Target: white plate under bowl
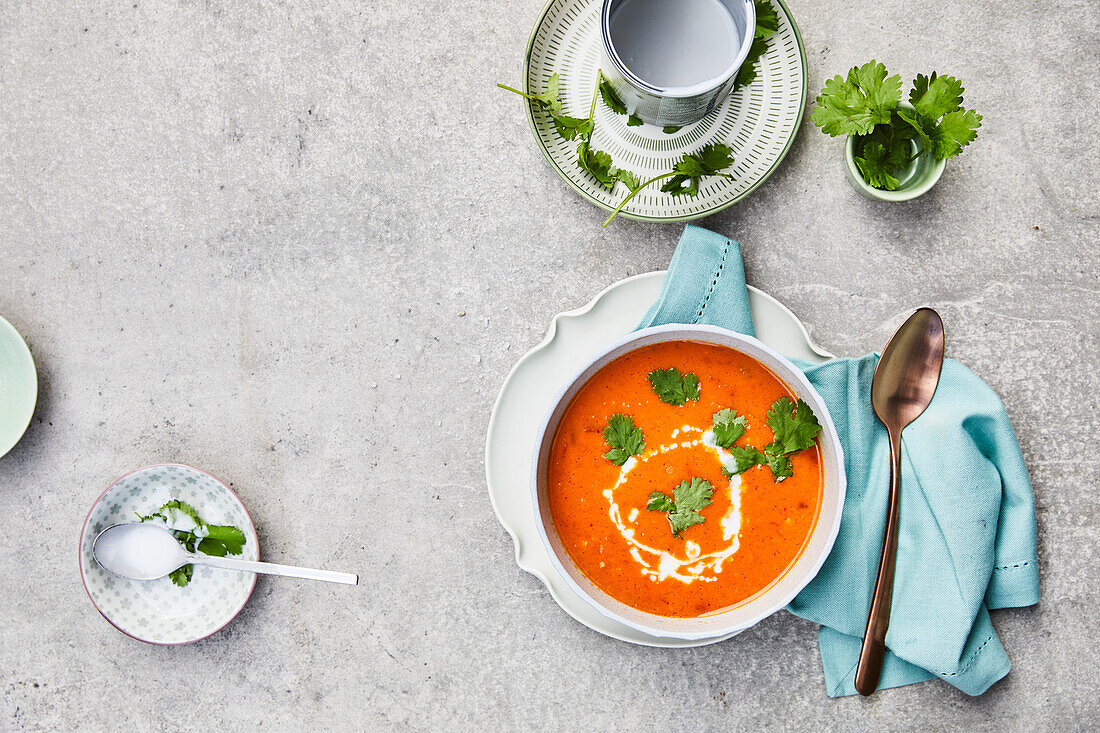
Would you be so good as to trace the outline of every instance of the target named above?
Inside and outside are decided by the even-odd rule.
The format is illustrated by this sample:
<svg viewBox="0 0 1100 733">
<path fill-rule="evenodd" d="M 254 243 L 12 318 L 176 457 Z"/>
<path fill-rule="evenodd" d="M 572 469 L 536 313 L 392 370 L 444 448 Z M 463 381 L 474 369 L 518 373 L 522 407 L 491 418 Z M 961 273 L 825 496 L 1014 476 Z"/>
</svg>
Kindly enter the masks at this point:
<svg viewBox="0 0 1100 733">
<path fill-rule="evenodd" d="M 501 387 L 489 424 L 486 447 L 486 469 L 489 494 L 498 518 L 512 537 L 518 566 L 542 580 L 558 604 L 576 620 L 606 636 L 642 645 L 665 647 L 697 646 L 721 641 L 735 634 L 695 640 L 663 638 L 644 633 L 601 615 L 571 588 L 557 571 L 538 533 L 530 493 L 533 449 L 541 423 L 565 383 L 597 353 L 633 330 L 659 294 L 666 272 L 660 271 L 634 276 L 611 285 L 584 307 L 555 315 L 545 339 L 517 362 Z M 758 339 L 785 356 L 819 363 L 833 357 L 812 343 L 804 327 L 789 309 L 767 294 L 749 286 L 749 300 Z"/>
<path fill-rule="evenodd" d="M 79 549 L 79 562 L 82 579 L 89 597 L 101 615 L 121 632 L 138 640 L 154 644 L 175 645 L 190 643 L 208 637 L 228 625 L 245 606 L 255 585 L 255 574 L 195 566 L 192 580 L 186 587 L 178 587 L 167 577 L 151 581 L 135 581 L 116 576 L 99 567 L 92 555 L 92 543 L 102 530 L 114 524 L 139 521 L 135 514 L 149 515 L 171 499 L 179 499 L 193 506 L 201 518 L 210 524 L 231 525 L 241 529 L 246 539 L 240 559 L 259 560 L 258 538 L 251 518 L 237 495 L 221 481 L 198 469 L 176 464 L 162 464 L 139 469 L 122 477 L 106 489 L 93 505 L 82 528 Z"/>
</svg>

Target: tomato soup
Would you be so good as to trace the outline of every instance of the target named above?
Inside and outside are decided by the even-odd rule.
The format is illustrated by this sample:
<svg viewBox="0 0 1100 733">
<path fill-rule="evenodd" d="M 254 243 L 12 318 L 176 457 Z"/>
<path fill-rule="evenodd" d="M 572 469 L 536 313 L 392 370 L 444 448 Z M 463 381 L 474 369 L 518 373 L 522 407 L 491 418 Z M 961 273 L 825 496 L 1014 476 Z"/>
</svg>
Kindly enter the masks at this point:
<svg viewBox="0 0 1100 733">
<path fill-rule="evenodd" d="M 666 342 L 642 347 L 605 365 L 580 390 L 565 411 L 552 442 L 548 468 L 548 495 L 550 512 L 557 535 L 578 569 L 595 585 L 614 598 L 638 610 L 666 617 L 694 617 L 723 610 L 749 600 L 778 580 L 799 557 L 816 523 L 822 496 L 821 454 L 817 443 L 787 455 L 789 477 L 764 462 L 737 473 L 732 453 L 717 444 L 716 413 L 730 408 L 743 418 L 744 431 L 733 444 L 743 451 L 762 450 L 780 440 L 767 419 L 780 398 L 795 399 L 783 382 L 756 360 L 733 349 L 699 342 Z M 699 382 L 694 396 L 674 405 L 660 396 L 649 374 L 673 368 Z M 617 455 L 605 432 L 614 417 L 625 435 L 629 418 L 641 435 Z M 692 513 L 688 508 L 691 490 L 675 491 L 686 482 L 711 487 L 710 501 Z"/>
</svg>

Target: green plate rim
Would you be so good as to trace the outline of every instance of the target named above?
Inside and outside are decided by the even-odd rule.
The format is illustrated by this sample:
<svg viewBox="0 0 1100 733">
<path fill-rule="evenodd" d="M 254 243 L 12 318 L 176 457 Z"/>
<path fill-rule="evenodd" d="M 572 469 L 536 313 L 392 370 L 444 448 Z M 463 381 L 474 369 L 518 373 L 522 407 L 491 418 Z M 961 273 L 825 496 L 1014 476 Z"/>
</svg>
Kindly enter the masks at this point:
<svg viewBox="0 0 1100 733">
<path fill-rule="evenodd" d="M 793 29 L 799 52 L 803 76 L 800 106 L 791 135 L 776 160 L 760 179 L 738 195 L 710 209 L 692 214 L 662 217 L 656 217 L 631 213 L 624 209 L 617 216 L 644 222 L 678 222 L 695 220 L 717 213 L 742 200 L 768 180 L 785 158 L 799 132 L 807 103 L 808 77 L 808 66 L 804 43 L 797 22 L 784 0 L 771 0 L 781 6 Z M 538 132 L 534 117 L 533 104 L 528 100 L 524 100 L 529 126 L 544 157 L 559 176 L 580 196 L 604 211 L 611 212 L 613 208 L 594 198 L 574 183 L 550 155 Z M 529 38 L 522 67 L 522 88 L 525 93 L 531 94 L 528 82 L 530 61 L 536 36 L 552 6 L 560 0 L 548 0 L 534 25 Z"/>
</svg>

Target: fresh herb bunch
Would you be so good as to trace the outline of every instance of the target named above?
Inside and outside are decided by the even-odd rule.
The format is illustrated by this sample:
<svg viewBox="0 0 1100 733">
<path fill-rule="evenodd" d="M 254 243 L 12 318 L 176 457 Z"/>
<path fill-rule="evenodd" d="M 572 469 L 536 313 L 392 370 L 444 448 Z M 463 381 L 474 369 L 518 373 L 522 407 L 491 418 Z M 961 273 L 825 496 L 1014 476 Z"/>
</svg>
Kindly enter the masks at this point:
<svg viewBox="0 0 1100 733">
<path fill-rule="evenodd" d="M 922 149 L 940 160 L 956 156 L 976 137 L 982 118 L 975 110 L 962 109 L 964 87 L 955 77 L 917 74 L 908 99 L 915 111 L 898 108 L 901 97 L 901 75 L 889 76 L 884 64 L 872 60 L 862 66 L 850 68 L 846 78 L 838 75 L 827 81 L 816 101 L 817 107 L 810 117 L 827 135 L 856 135 L 854 160 L 867 184 L 883 190 L 896 190 L 900 184 L 898 176 L 914 160 L 913 141 L 920 140 Z"/>
<path fill-rule="evenodd" d="M 244 533 L 236 527 L 227 525 L 214 525 L 204 522 L 192 506 L 177 499 L 173 499 L 148 516 L 137 515 L 141 522 L 159 522 L 169 529 L 177 540 L 190 552 L 201 552 L 210 556 L 240 555 L 246 540 Z M 180 587 L 186 586 L 193 578 L 193 565 L 186 564 L 168 574 L 173 583 Z M 184 525 L 189 529 L 176 529 Z"/>
</svg>

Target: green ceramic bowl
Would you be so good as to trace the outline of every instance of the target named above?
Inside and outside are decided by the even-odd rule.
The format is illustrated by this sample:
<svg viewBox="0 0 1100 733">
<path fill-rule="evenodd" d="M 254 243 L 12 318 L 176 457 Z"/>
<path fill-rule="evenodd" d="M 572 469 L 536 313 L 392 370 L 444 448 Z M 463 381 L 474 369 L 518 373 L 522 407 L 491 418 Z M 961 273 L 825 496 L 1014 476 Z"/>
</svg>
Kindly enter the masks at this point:
<svg viewBox="0 0 1100 733">
<path fill-rule="evenodd" d="M 34 361 L 26 344 L 14 327 L 0 316 L 0 457 L 12 449 L 23 435 L 33 415 L 37 396 L 37 376 Z"/>
<path fill-rule="evenodd" d="M 849 180 L 858 192 L 869 199 L 882 201 L 897 202 L 910 200 L 922 195 L 932 188 L 939 179 L 945 168 L 946 160 L 938 160 L 929 152 L 925 152 L 920 140 L 914 141 L 914 148 L 919 154 L 899 179 L 901 184 L 897 190 L 889 191 L 874 188 L 864 181 L 854 160 L 856 136 L 848 136 L 845 151 L 846 173 Z M 905 102 L 899 102 L 899 108 L 915 111 L 911 105 Z"/>
</svg>

